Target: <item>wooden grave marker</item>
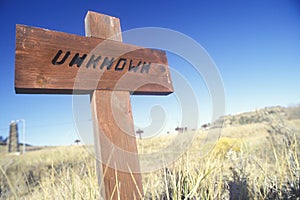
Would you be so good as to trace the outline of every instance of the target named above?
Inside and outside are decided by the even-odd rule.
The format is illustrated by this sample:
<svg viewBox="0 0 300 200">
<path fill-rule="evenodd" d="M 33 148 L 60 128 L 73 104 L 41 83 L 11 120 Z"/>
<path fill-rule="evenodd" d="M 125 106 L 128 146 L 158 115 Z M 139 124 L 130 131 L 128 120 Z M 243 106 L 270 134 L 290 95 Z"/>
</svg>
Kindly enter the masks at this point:
<svg viewBox="0 0 300 200">
<path fill-rule="evenodd" d="M 102 163 L 97 162 L 97 168 L 100 193 L 104 199 L 142 199 L 143 193 L 139 162 L 130 101 L 130 94 L 161 95 L 167 95 L 173 92 L 173 89 L 165 51 L 144 48 L 122 43 L 122 38 L 119 18 L 109 16 L 89 11 L 85 18 L 85 25 L 86 37 L 22 25 L 16 25 L 15 85 L 16 94 L 90 94 L 95 142 L 95 151 Z M 116 122 L 116 116 L 122 120 Z M 125 81 L 121 81 L 122 77 L 126 77 Z M 120 122 L 123 127 L 120 128 Z"/>
<path fill-rule="evenodd" d="M 139 139 L 142 139 L 142 136 L 141 135 L 145 132 L 143 130 L 139 129 L 136 131 L 136 135 L 137 133 L 139 135 Z"/>
</svg>

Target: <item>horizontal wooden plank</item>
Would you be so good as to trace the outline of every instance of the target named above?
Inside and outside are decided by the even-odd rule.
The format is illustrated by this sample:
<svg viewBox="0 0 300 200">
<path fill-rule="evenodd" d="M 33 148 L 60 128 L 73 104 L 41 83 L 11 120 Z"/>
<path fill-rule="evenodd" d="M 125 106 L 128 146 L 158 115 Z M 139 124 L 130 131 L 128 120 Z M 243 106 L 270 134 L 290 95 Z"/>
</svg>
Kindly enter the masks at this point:
<svg viewBox="0 0 300 200">
<path fill-rule="evenodd" d="M 15 89 L 17 93 L 64 94 L 70 94 L 74 93 L 87 94 L 94 90 L 106 90 L 129 91 L 135 94 L 144 94 L 165 95 L 173 92 L 173 88 L 167 61 L 166 54 L 164 51 L 138 47 L 111 40 L 107 40 L 99 38 L 91 38 L 22 25 L 16 25 L 16 46 L 15 69 Z"/>
</svg>

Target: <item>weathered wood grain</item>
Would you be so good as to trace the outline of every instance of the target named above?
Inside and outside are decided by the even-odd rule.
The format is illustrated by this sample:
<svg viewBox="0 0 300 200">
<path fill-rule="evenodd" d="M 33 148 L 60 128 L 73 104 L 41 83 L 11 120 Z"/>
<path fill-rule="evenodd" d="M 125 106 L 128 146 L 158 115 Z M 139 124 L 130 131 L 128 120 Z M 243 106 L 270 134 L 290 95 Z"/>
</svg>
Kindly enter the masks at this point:
<svg viewBox="0 0 300 200">
<path fill-rule="evenodd" d="M 104 39 L 95 37 L 91 38 L 69 34 L 21 25 L 16 25 L 16 46 L 15 69 L 15 88 L 17 93 L 37 93 L 56 94 L 89 93 L 94 90 L 106 90 L 129 91 L 135 94 L 160 94 L 165 95 L 173 92 L 171 79 L 165 52 L 159 50 L 147 49 L 111 40 L 115 38 Z M 92 27 L 98 23 L 97 19 L 88 16 L 86 26 L 87 28 Z M 117 27 L 120 22 L 108 21 L 115 31 L 121 30 Z M 100 27 L 99 30 L 88 32 L 88 35 L 96 35 L 100 31 L 106 31 L 104 27 Z M 105 32 L 101 37 L 106 37 L 110 34 Z M 117 35 L 115 39 L 120 39 L 121 35 Z M 113 61 L 110 66 L 109 61 Z"/>
<path fill-rule="evenodd" d="M 140 170 L 138 154 L 131 110 L 130 97 L 129 91 L 109 91 L 95 90 L 91 96 L 91 104 L 95 141 L 95 149 L 101 158 L 102 164 L 98 162 L 98 180 L 103 181 L 105 184 L 98 184 L 104 186 L 104 190 L 100 188 L 101 192 L 106 199 L 111 199 L 115 200 L 120 199 L 126 199 L 130 200 L 137 199 L 141 199 L 143 194 L 141 174 L 139 173 L 130 173 L 130 171 L 135 172 L 139 172 Z M 101 14 L 89 12 L 86 17 L 85 22 L 86 32 L 86 36 L 109 38 L 122 42 L 121 32 L 119 19 Z"/>
</svg>

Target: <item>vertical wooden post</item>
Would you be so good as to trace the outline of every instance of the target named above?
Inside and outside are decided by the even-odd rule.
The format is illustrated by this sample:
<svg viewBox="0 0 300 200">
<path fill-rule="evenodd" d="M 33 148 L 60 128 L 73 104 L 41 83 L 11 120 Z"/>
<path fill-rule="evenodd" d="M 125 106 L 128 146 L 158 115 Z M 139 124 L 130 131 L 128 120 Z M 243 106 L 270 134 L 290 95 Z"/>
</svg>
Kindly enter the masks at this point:
<svg viewBox="0 0 300 200">
<path fill-rule="evenodd" d="M 143 194 L 141 175 L 140 173 L 131 173 L 130 171 L 136 171 L 139 167 L 139 162 L 137 152 L 136 137 L 135 137 L 132 114 L 131 112 L 130 95 L 129 91 L 113 91 L 95 90 L 91 95 L 91 104 L 95 142 L 95 151 L 101 159 L 102 163 L 98 163 L 97 167 L 98 171 L 98 180 L 100 188 L 100 192 L 105 199 L 117 199 L 126 200 L 141 199 Z M 88 11 L 85 20 L 85 26 L 86 36 L 91 37 L 109 38 L 111 40 L 122 41 L 120 22 L 118 18 L 113 17 Z M 126 133 L 120 128 L 115 120 L 113 112 L 121 118 L 126 123 Z M 126 160 L 126 152 L 133 153 L 130 159 Z M 121 171 L 117 166 L 123 166 L 129 170 L 127 171 Z M 115 151 L 115 148 L 111 144 L 124 151 L 124 156 L 122 155 L 122 151 Z M 116 168 L 108 167 L 110 166 L 116 166 Z"/>
</svg>

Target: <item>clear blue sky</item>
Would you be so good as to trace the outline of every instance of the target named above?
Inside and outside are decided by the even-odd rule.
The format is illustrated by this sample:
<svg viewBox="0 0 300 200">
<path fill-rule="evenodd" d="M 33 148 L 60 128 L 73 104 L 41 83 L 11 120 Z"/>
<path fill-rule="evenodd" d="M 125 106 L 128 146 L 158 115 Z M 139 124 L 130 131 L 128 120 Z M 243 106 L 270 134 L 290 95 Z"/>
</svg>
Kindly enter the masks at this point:
<svg viewBox="0 0 300 200">
<path fill-rule="evenodd" d="M 154 0 L 144 1 L 102 1 L 98 0 L 66 1 L 47 0 L 39 1 L 28 0 L 24 1 L 0 0 L 0 17 L 2 21 L 0 32 L 0 54 L 2 59 L 0 78 L 0 136 L 7 136 L 10 121 L 18 119 L 25 119 L 27 127 L 27 141 L 32 144 L 45 145 L 54 145 L 71 144 L 77 136 L 74 126 L 72 108 L 72 97 L 65 95 L 15 95 L 14 87 L 15 24 L 25 24 L 84 36 L 84 18 L 88 9 L 120 18 L 123 31 L 141 27 L 160 27 L 172 29 L 186 34 L 202 45 L 210 55 L 216 64 L 223 79 L 226 97 L 226 114 L 232 114 L 247 111 L 262 107 L 279 105 L 286 106 L 300 103 L 300 2 L 296 0 L 259 0 L 245 1 L 241 0 L 171 1 Z M 200 124 L 209 121 L 211 105 L 208 92 L 202 80 L 194 80 L 192 74 L 187 74 L 186 78 L 190 80 L 193 88 L 196 92 L 200 109 Z M 149 108 L 143 105 L 144 101 L 150 104 L 159 104 L 160 98 L 133 97 L 132 101 L 135 123 L 143 126 L 149 122 Z M 187 63 L 170 56 L 169 64 L 184 74 L 184 68 Z M 172 130 L 179 119 L 175 116 L 169 116 L 169 124 L 166 130 Z M 163 96 L 161 102 L 168 101 Z M 177 109 L 176 104 L 173 109 Z M 84 123 L 89 124 L 88 120 Z"/>
</svg>

